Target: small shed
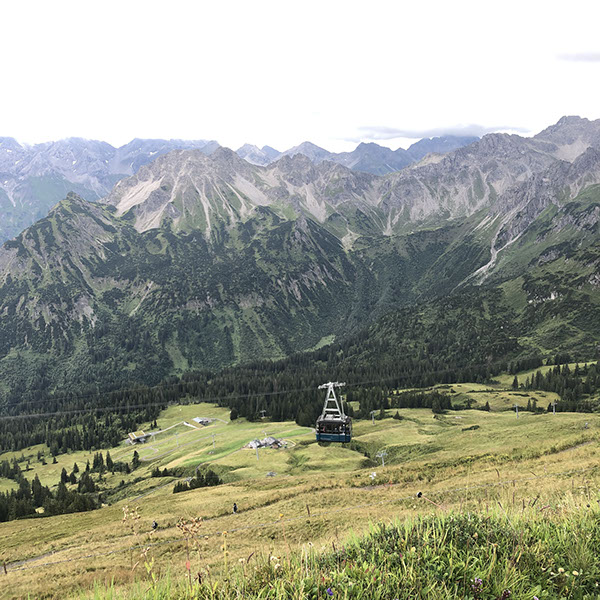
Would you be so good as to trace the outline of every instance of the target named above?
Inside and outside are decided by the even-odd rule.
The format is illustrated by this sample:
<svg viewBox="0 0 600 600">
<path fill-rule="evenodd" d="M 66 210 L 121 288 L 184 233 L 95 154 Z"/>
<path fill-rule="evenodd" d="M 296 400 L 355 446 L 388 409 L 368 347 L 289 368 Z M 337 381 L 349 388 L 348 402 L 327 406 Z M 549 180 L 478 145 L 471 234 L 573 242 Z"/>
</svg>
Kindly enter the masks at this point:
<svg viewBox="0 0 600 600">
<path fill-rule="evenodd" d="M 261 440 L 255 439 L 248 443 L 247 447 L 254 449 L 257 448 L 269 448 L 278 449 L 285 445 L 284 440 L 277 439 L 271 436 L 269 436 Z"/>
<path fill-rule="evenodd" d="M 150 433 L 146 433 L 142 430 L 134 432 L 130 432 L 128 435 L 129 443 L 132 444 L 141 443 L 145 443 L 152 434 Z"/>
</svg>

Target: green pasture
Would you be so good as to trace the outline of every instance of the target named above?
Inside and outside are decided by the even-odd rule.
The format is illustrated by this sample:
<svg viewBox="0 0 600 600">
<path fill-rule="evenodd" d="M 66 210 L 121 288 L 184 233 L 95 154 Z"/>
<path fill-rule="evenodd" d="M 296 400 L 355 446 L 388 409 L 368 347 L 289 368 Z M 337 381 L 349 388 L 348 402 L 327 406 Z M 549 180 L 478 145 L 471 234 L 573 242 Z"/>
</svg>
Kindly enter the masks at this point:
<svg viewBox="0 0 600 600">
<path fill-rule="evenodd" d="M 600 415 L 576 413 L 538 414 L 522 411 L 518 419 L 513 410 L 503 410 L 503 401 L 490 402 L 492 410 L 458 410 L 435 416 L 430 409 L 404 409 L 388 411 L 387 419 L 354 419 L 352 444 L 317 444 L 312 430 L 290 422 L 249 422 L 241 418 L 228 423 L 229 410 L 205 403 L 169 407 L 157 419 L 161 431 L 151 442 L 133 447 L 124 443 L 110 450 L 113 460 L 130 461 L 136 449 L 143 461 L 131 474 L 105 474 L 99 485 L 110 497 L 108 506 L 89 512 L 0 523 L 0 562 L 6 561 L 10 570 L 3 587 L 7 598 L 58 598 L 77 597 L 98 581 L 103 588 L 114 580 L 119 597 L 127 597 L 131 583 L 145 577 L 136 548 L 148 543 L 161 578 L 168 572 L 180 575 L 185 559 L 185 544 L 176 524 L 182 519 L 202 518 L 201 533 L 194 548 L 194 563 L 220 577 L 224 572 L 222 531 L 228 531 L 228 561 L 236 563 L 255 552 L 280 556 L 308 544 L 338 546 L 351 529 L 361 535 L 373 521 L 431 514 L 439 510 L 477 509 L 500 502 L 511 509 L 536 502 L 540 506 L 558 506 L 565 493 L 585 499 L 600 485 L 599 451 Z M 29 479 L 37 472 L 43 483 L 56 484 L 63 466 L 70 472 L 75 461 L 82 471 L 95 452 L 78 452 L 58 456 L 55 466 L 47 448 L 41 446 L 1 457 L 23 456 L 30 461 Z M 224 485 L 172 494 L 174 478 L 151 478 L 153 467 L 185 467 L 190 474 L 197 465 L 212 466 L 225 481 Z M 511 389 L 499 390 L 477 384 L 455 384 L 453 396 L 465 395 L 497 397 L 514 402 Z M 286 440 L 285 448 L 256 450 L 246 447 L 249 441 L 267 435 Z M 181 424 L 198 416 L 220 419 L 205 427 L 192 428 Z M 124 507 L 137 507 L 139 520 L 123 521 Z M 10 489 L 12 482 L 0 479 L 0 491 Z M 47 465 L 37 462 L 38 449 L 44 453 Z M 417 492 L 424 492 L 431 501 L 417 501 Z M 153 519 L 160 523 L 157 532 L 150 529 Z M 384 450 L 385 467 L 376 455 Z M 234 516 L 231 508 L 235 501 L 240 511 Z M 93 554 L 94 561 L 81 558 Z"/>
</svg>

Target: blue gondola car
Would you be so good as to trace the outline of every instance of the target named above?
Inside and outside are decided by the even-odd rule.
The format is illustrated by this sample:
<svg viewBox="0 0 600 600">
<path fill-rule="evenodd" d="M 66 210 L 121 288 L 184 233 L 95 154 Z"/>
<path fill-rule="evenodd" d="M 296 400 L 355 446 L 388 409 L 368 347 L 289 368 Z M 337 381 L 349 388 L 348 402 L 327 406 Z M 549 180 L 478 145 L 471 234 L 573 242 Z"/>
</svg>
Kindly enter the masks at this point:
<svg viewBox="0 0 600 600">
<path fill-rule="evenodd" d="M 344 383 L 330 382 L 319 386 L 319 389 L 327 389 L 327 394 L 322 413 L 317 420 L 316 427 L 316 437 L 317 441 L 333 442 L 351 442 L 352 426 L 351 418 L 344 414 L 343 405 L 338 402 L 335 393 L 334 388 L 343 386 Z"/>
</svg>

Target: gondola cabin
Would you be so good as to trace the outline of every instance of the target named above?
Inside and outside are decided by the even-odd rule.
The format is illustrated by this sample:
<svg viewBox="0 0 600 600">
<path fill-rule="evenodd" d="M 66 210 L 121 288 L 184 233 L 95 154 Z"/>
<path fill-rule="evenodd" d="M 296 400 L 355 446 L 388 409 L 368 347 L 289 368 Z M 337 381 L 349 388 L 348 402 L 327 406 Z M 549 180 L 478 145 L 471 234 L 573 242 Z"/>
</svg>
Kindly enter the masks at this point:
<svg viewBox="0 0 600 600">
<path fill-rule="evenodd" d="M 322 413 L 318 418 L 316 424 L 316 440 L 327 442 L 351 442 L 352 428 L 351 418 L 344 413 L 343 404 L 340 404 L 335 394 L 334 388 L 343 386 L 343 383 L 330 382 L 319 386 L 319 389 L 327 389 L 327 394 Z"/>
</svg>

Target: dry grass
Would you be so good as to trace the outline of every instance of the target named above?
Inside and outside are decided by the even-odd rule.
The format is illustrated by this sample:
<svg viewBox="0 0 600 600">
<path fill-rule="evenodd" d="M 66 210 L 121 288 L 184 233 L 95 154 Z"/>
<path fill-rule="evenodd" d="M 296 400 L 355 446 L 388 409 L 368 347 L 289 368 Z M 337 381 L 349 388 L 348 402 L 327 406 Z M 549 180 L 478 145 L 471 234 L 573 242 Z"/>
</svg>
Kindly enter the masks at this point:
<svg viewBox="0 0 600 600">
<path fill-rule="evenodd" d="M 194 569 L 209 568 L 215 575 L 223 570 L 221 531 L 226 530 L 230 565 L 254 552 L 286 552 L 309 542 L 320 546 L 343 541 L 351 530 L 361 534 L 370 522 L 470 506 L 482 507 L 497 500 L 516 508 L 538 496 L 537 506 L 552 505 L 565 493 L 585 497 L 600 481 L 597 469 L 600 416 L 565 413 L 556 416 L 525 414 L 518 420 L 509 412 L 460 411 L 434 419 L 430 410 L 400 410 L 404 419 L 356 422 L 355 439 L 372 449 L 386 448 L 390 459 L 385 468 L 367 466 L 363 454 L 336 445 L 320 446 L 311 442 L 314 434 L 297 429 L 294 424 L 268 424 L 267 432 L 278 429 L 301 444 L 287 450 L 262 450 L 257 463 L 255 451 L 239 449 L 242 441 L 252 439 L 264 424 L 250 424 L 240 419 L 234 426 L 221 424 L 222 428 L 234 432 L 235 441 L 208 456 L 206 443 L 212 448 L 212 439 L 164 457 L 160 466 L 188 460 L 187 451 L 196 459 L 202 455 L 230 473 L 231 483 L 215 488 L 205 488 L 173 495 L 169 486 L 139 500 L 139 536 L 135 536 L 121 523 L 125 501 L 93 512 L 0 524 L 0 560 L 11 562 L 40 556 L 2 579 L 5 598 L 62 598 L 88 588 L 94 580 L 114 581 L 117 588 L 145 575 L 143 565 L 131 572 L 129 547 L 143 543 L 154 543 L 150 550 L 158 574 L 185 575 L 185 549 L 176 526 L 179 519 L 204 518 L 199 550 L 193 557 Z M 589 469 L 569 476 L 551 476 L 558 471 Z M 435 504 L 415 498 L 420 490 Z M 159 530 L 151 534 L 151 520 L 159 521 Z M 232 502 L 237 502 L 241 512 L 231 515 Z M 70 560 L 74 561 L 41 567 L 46 562 Z M 264 477 L 268 471 L 278 472 L 275 478 Z M 285 542 L 279 515 L 285 520 Z M 92 559 L 82 556 L 100 554 Z M 368 475 L 375 471 L 374 482 Z"/>
</svg>

